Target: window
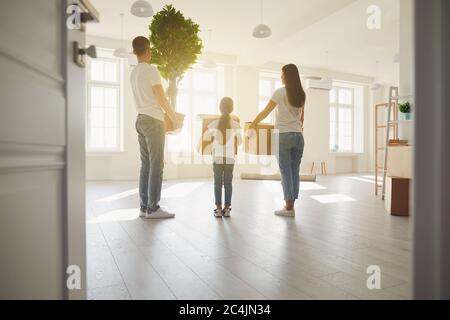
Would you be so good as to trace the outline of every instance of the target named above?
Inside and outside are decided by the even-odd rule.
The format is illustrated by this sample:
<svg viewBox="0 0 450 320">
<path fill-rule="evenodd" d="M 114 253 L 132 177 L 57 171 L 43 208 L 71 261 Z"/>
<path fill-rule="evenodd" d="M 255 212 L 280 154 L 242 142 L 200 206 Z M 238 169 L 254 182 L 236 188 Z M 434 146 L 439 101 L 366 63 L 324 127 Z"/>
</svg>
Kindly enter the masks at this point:
<svg viewBox="0 0 450 320">
<path fill-rule="evenodd" d="M 183 129 L 180 134 L 168 137 L 169 152 L 191 152 L 196 149 L 200 136 L 199 130 L 201 119 L 197 116 L 200 114 L 219 114 L 219 102 L 223 95 L 223 68 L 219 67 L 212 69 L 207 69 L 197 65 L 186 73 L 179 85 L 177 100 L 176 111 L 186 115 Z"/>
<path fill-rule="evenodd" d="M 87 136 L 86 147 L 88 152 L 116 152 L 121 150 L 121 133 L 122 91 L 122 71 L 123 67 L 120 59 L 113 57 L 112 50 L 102 49 L 97 49 L 98 59 L 88 59 L 87 68 Z"/>
<path fill-rule="evenodd" d="M 267 73 L 263 72 L 260 74 L 259 87 L 259 111 L 262 111 L 267 105 L 273 94 L 275 90 L 283 86 L 280 77 L 279 73 Z M 267 119 L 269 122 L 273 123 L 275 117 L 272 112 Z"/>
<path fill-rule="evenodd" d="M 363 87 L 361 86 L 342 84 L 335 83 L 330 93 L 330 143 L 329 147 L 331 152 L 358 153 L 363 152 L 364 119 L 363 112 Z"/>
</svg>

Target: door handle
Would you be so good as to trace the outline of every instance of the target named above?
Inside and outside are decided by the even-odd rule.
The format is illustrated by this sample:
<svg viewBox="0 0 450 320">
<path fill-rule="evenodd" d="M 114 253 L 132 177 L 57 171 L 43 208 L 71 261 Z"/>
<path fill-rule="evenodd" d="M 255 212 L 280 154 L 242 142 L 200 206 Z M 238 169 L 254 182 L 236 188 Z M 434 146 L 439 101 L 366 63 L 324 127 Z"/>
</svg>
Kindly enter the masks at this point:
<svg viewBox="0 0 450 320">
<path fill-rule="evenodd" d="M 86 55 L 94 59 L 97 58 L 97 53 L 95 45 L 92 45 L 87 48 L 81 48 L 80 49 L 79 44 L 76 40 L 73 44 L 73 55 L 74 63 L 83 68 L 85 67 L 85 60 L 84 58 Z"/>
</svg>

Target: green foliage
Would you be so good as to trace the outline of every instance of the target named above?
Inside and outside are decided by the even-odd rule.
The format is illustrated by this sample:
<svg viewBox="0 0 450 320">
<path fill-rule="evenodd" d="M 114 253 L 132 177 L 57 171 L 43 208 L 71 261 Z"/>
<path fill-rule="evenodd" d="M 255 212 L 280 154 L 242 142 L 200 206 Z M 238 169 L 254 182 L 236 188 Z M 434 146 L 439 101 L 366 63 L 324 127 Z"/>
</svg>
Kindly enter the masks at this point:
<svg viewBox="0 0 450 320">
<path fill-rule="evenodd" d="M 410 113 L 411 111 L 411 106 L 409 100 L 408 102 L 402 103 L 399 104 L 399 111 L 402 113 Z"/>
<path fill-rule="evenodd" d="M 167 80 L 174 80 L 182 77 L 191 66 L 196 63 L 197 59 L 203 48 L 202 40 L 199 38 L 200 26 L 190 19 L 186 19 L 183 14 L 171 5 L 166 5 L 162 10 L 154 15 L 153 20 L 149 28 L 151 34 L 150 39 L 152 51 L 152 63 L 157 66 L 163 78 Z"/>
</svg>

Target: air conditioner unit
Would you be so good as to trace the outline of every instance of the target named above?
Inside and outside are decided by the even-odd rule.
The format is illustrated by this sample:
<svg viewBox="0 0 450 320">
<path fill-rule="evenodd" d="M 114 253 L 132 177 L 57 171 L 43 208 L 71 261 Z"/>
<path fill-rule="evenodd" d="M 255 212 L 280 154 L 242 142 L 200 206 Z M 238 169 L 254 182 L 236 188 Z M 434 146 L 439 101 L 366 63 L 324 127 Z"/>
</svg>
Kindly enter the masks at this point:
<svg viewBox="0 0 450 320">
<path fill-rule="evenodd" d="M 318 90 L 331 91 L 332 89 L 332 79 L 328 78 L 306 78 L 305 81 L 305 88 L 308 89 L 314 89 Z"/>
</svg>

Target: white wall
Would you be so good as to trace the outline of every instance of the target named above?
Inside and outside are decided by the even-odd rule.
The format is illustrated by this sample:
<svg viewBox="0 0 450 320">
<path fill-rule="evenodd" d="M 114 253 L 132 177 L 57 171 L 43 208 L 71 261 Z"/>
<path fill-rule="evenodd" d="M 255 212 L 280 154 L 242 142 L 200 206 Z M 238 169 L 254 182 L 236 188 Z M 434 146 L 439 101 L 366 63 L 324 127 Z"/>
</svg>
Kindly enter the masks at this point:
<svg viewBox="0 0 450 320">
<path fill-rule="evenodd" d="M 305 115 L 305 139 L 306 143 L 302 168 L 302 172 L 309 172 L 312 162 L 326 161 L 328 173 L 368 172 L 371 168 L 370 164 L 371 136 L 369 130 L 371 122 L 372 104 L 371 96 L 367 86 L 372 82 L 372 78 L 334 72 L 329 70 L 313 69 L 300 67 L 301 75 L 327 76 L 337 80 L 358 83 L 366 85 L 364 92 L 365 149 L 363 154 L 357 155 L 343 155 L 337 156 L 329 152 L 328 144 L 329 130 L 329 93 L 325 91 L 313 90 L 307 90 L 307 101 Z M 134 107 L 134 103 L 128 80 L 131 69 L 127 64 L 124 71 L 124 152 L 109 154 L 87 154 L 87 180 L 133 180 L 138 178 L 139 170 L 139 154 L 137 140 L 134 125 L 136 115 Z M 231 56 L 216 54 L 205 54 L 205 56 L 225 65 L 225 73 L 224 94 L 233 97 L 235 101 L 235 113 L 241 118 L 242 124 L 253 119 L 258 112 L 259 98 L 259 70 L 280 72 L 282 64 L 276 63 L 267 64 L 259 68 L 236 65 L 236 58 Z M 193 164 L 182 164 L 174 165 L 167 159 L 165 174 L 166 179 L 212 177 L 212 170 L 207 165 Z M 275 159 L 266 158 L 263 165 L 248 164 L 236 166 L 236 176 L 243 172 L 274 172 L 278 171 Z M 92 37 L 87 37 L 88 44 L 95 44 L 99 47 L 112 48 L 121 46 L 121 42 L 116 40 Z M 248 157 L 241 152 L 240 157 Z M 320 162 L 315 167 L 320 170 Z"/>
<path fill-rule="evenodd" d="M 406 99 L 413 103 L 413 97 L 414 93 L 413 88 L 413 79 L 414 75 L 413 68 L 413 48 L 414 26 L 413 14 L 414 8 L 413 0 L 400 0 L 400 32 L 399 37 L 400 49 L 399 94 L 401 96 L 407 97 Z M 399 123 L 399 138 L 409 140 L 411 144 L 414 144 L 413 137 L 413 128 L 412 122 L 407 123 Z"/>
<path fill-rule="evenodd" d="M 369 122 L 368 133 L 369 135 L 368 139 L 369 139 L 368 145 L 369 171 L 374 173 L 375 169 L 375 133 L 375 105 L 387 103 L 389 94 L 388 93 L 388 86 L 382 86 L 376 90 L 370 90 L 369 97 L 370 95 L 370 110 L 368 114 Z M 378 137 L 379 141 L 378 143 L 380 146 L 384 144 L 385 136 L 385 131 L 379 130 Z M 379 116 L 383 116 L 383 114 L 380 110 Z M 378 121 L 381 122 L 381 120 Z"/>
<path fill-rule="evenodd" d="M 413 62 L 413 42 L 414 32 L 413 9 L 413 0 L 400 0 L 400 31 L 399 35 L 400 51 L 400 83 L 399 94 L 402 96 L 412 95 L 413 91 L 413 70 L 412 66 Z"/>
<path fill-rule="evenodd" d="M 132 180 L 138 178 L 139 168 L 139 149 L 134 126 L 136 115 L 132 93 L 129 81 L 131 67 L 125 62 L 124 71 L 123 110 L 123 144 L 124 148 L 123 152 L 102 154 L 88 154 L 86 161 L 86 174 L 88 180 Z M 87 40 L 88 45 L 93 44 L 101 48 L 114 48 L 122 46 L 121 41 L 109 39 L 93 37 L 88 37 Z M 127 43 L 128 47 L 132 47 L 130 43 Z"/>
</svg>

